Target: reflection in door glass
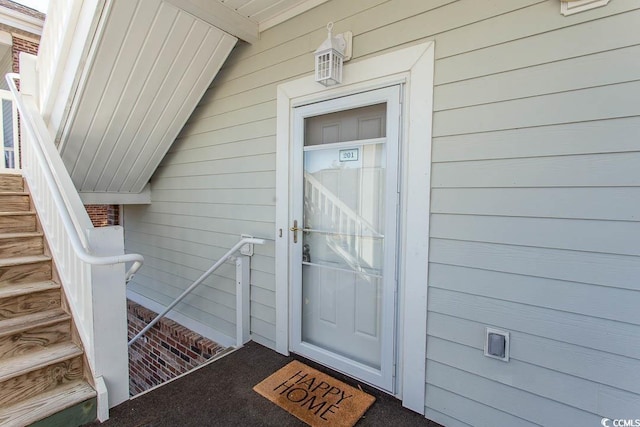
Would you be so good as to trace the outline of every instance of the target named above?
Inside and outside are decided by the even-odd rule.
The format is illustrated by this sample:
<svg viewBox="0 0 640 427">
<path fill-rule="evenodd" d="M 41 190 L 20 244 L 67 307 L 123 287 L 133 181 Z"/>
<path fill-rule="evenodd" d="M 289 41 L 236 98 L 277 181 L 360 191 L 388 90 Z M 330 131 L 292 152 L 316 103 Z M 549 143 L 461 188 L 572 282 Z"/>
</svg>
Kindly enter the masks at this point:
<svg viewBox="0 0 640 427">
<path fill-rule="evenodd" d="M 382 103 L 374 105 L 352 109 L 344 111 L 307 118 L 305 120 L 305 129 L 304 146 L 310 146 L 324 144 L 386 137 L 386 104 Z"/>
<path fill-rule="evenodd" d="M 376 275 L 382 275 L 384 225 L 385 221 L 384 208 L 385 202 L 382 196 L 385 192 L 385 144 L 381 143 L 347 148 L 358 151 L 358 161 L 339 162 L 339 157 L 344 148 L 333 148 L 304 152 L 304 227 L 307 231 L 304 235 L 303 250 L 312 263 Z"/>
</svg>

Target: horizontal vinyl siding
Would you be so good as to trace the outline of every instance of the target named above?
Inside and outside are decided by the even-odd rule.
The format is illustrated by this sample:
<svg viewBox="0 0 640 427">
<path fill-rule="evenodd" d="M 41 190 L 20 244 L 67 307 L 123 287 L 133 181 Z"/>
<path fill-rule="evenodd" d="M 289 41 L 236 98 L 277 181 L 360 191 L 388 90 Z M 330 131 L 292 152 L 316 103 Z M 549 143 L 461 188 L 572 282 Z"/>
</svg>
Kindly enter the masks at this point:
<svg viewBox="0 0 640 427">
<path fill-rule="evenodd" d="M 640 32 L 640 4 L 635 1 L 613 1 L 607 6 L 567 17 L 561 16 L 559 2 L 548 0 L 427 0 L 363 0 L 347 3 L 333 0 L 266 31 L 256 44 L 239 43 L 153 177 L 151 206 L 126 208 L 127 245 L 174 264 L 145 266 L 167 292 L 186 283 L 205 262 L 233 244 L 241 232 L 269 239 L 252 260 L 251 327 L 253 339 L 273 348 L 275 337 L 274 225 L 275 197 L 276 91 L 278 84 L 312 73 L 312 53 L 326 36 L 326 22 L 335 21 L 335 32 L 353 31 L 354 61 L 427 40 L 435 40 L 435 72 L 426 407 L 426 416 L 447 426 L 599 425 L 600 418 L 637 418 L 640 411 L 639 285 L 640 157 Z M 185 304 L 187 315 L 218 328 L 229 327 L 233 277 L 221 273 L 201 295 L 211 309 L 203 313 L 198 306 Z M 484 329 L 488 325 L 511 331 L 511 362 L 505 363 L 482 356 Z M 151 293 L 151 280 L 137 286 Z"/>
<path fill-rule="evenodd" d="M 640 250 L 637 243 L 640 231 L 640 102 L 640 39 L 635 29 L 640 23 L 640 10 L 623 11 L 640 5 L 621 2 L 566 18 L 559 15 L 557 2 L 544 2 L 487 19 L 483 22 L 446 32 L 445 44 L 436 36 L 436 85 L 434 89 L 434 112 L 427 371 L 427 416 L 446 425 L 597 425 L 602 418 L 636 418 L 640 410 L 640 345 L 640 316 L 637 309 L 640 299 Z M 511 360 L 506 363 L 483 357 L 484 331 L 487 325 L 511 332 Z M 491 44 L 481 45 L 481 40 L 494 38 Z"/>
</svg>

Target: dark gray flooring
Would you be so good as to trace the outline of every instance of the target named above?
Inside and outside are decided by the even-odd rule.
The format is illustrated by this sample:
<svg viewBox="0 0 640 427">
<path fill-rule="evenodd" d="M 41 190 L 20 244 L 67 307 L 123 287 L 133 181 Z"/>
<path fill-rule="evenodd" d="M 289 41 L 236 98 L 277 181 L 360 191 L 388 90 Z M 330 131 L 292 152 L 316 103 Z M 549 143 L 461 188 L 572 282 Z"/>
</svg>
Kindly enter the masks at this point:
<svg viewBox="0 0 640 427">
<path fill-rule="evenodd" d="M 298 419 L 252 390 L 253 386 L 292 360 L 258 344 L 251 342 L 242 348 L 192 373 L 113 408 L 110 414 L 111 418 L 101 425 L 110 427 L 213 426 L 305 426 Z M 363 390 L 375 396 L 376 401 L 356 426 L 411 426 L 438 427 L 438 425 L 413 412 L 402 407 L 400 401 L 375 389 L 360 384 Z M 355 387 L 360 386 L 356 381 L 304 359 L 295 357 L 307 364 Z"/>
</svg>

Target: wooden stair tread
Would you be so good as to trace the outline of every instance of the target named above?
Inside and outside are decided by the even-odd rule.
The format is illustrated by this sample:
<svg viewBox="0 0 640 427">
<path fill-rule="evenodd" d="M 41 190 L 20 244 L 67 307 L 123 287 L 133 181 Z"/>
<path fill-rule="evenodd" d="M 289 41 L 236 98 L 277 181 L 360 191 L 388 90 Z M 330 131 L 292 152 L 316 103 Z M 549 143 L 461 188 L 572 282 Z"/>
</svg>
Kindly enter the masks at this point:
<svg viewBox="0 0 640 427">
<path fill-rule="evenodd" d="M 31 215 L 32 216 L 36 214 L 36 212 L 34 211 L 0 211 L 0 216 L 27 216 Z"/>
<path fill-rule="evenodd" d="M 96 397 L 96 392 L 89 384 L 83 381 L 78 381 L 66 384 L 48 392 L 44 393 L 9 406 L 0 408 L 0 425 L 5 426 L 23 426 L 28 425 L 52 415 L 72 406 L 92 398 Z"/>
<path fill-rule="evenodd" d="M 72 342 L 67 342 L 53 345 L 42 350 L 34 352 L 28 355 L 23 355 L 6 359 L 0 361 L 0 383 L 9 379 L 49 365 L 63 361 L 82 355 L 84 351 Z"/>
<path fill-rule="evenodd" d="M 71 319 L 71 316 L 62 309 L 58 309 L 48 310 L 13 318 L 11 318 L 0 321 L 0 338 L 4 336 L 11 335 L 26 330 L 38 327 L 45 326 Z"/>
<path fill-rule="evenodd" d="M 27 192 L 23 191 L 0 191 L 0 195 L 15 196 L 27 196 L 31 195 Z"/>
<path fill-rule="evenodd" d="M 41 232 L 34 231 L 26 232 L 18 232 L 2 233 L 0 230 L 0 239 L 26 238 L 29 237 L 43 237 L 43 233 Z"/>
<path fill-rule="evenodd" d="M 50 261 L 51 257 L 44 255 L 31 255 L 33 256 L 17 257 L 2 259 L 0 259 L 0 268 L 10 266 L 36 263 Z"/>
<path fill-rule="evenodd" d="M 7 285 L 0 287 L 0 299 L 29 294 L 31 293 L 55 289 L 60 289 L 60 285 L 52 281 L 41 281 L 43 282 L 22 283 Z"/>
</svg>

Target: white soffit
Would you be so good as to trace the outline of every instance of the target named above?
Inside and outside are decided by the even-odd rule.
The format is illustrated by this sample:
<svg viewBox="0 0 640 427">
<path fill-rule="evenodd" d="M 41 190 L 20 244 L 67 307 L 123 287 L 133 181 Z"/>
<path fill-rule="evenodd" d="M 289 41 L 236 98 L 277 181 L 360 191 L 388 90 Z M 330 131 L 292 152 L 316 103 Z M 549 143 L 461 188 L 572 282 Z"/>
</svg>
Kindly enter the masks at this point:
<svg viewBox="0 0 640 427">
<path fill-rule="evenodd" d="M 83 193 L 141 193 L 164 156 L 236 43 L 237 39 L 166 1 L 158 0 L 129 0 L 125 1 L 112 1 L 101 22 L 84 71 L 62 135 L 61 155 L 78 190 Z"/>
<path fill-rule="evenodd" d="M 256 42 L 259 38 L 259 33 L 278 24 L 305 12 L 327 1 L 328 0 L 167 0 L 178 7 L 223 30 L 234 36 L 251 43 Z"/>
<path fill-rule="evenodd" d="M 278 24 L 305 12 L 327 1 L 328 0 L 218 0 L 223 4 L 232 9 L 241 15 L 258 24 L 259 30 L 261 32 Z"/>
</svg>

